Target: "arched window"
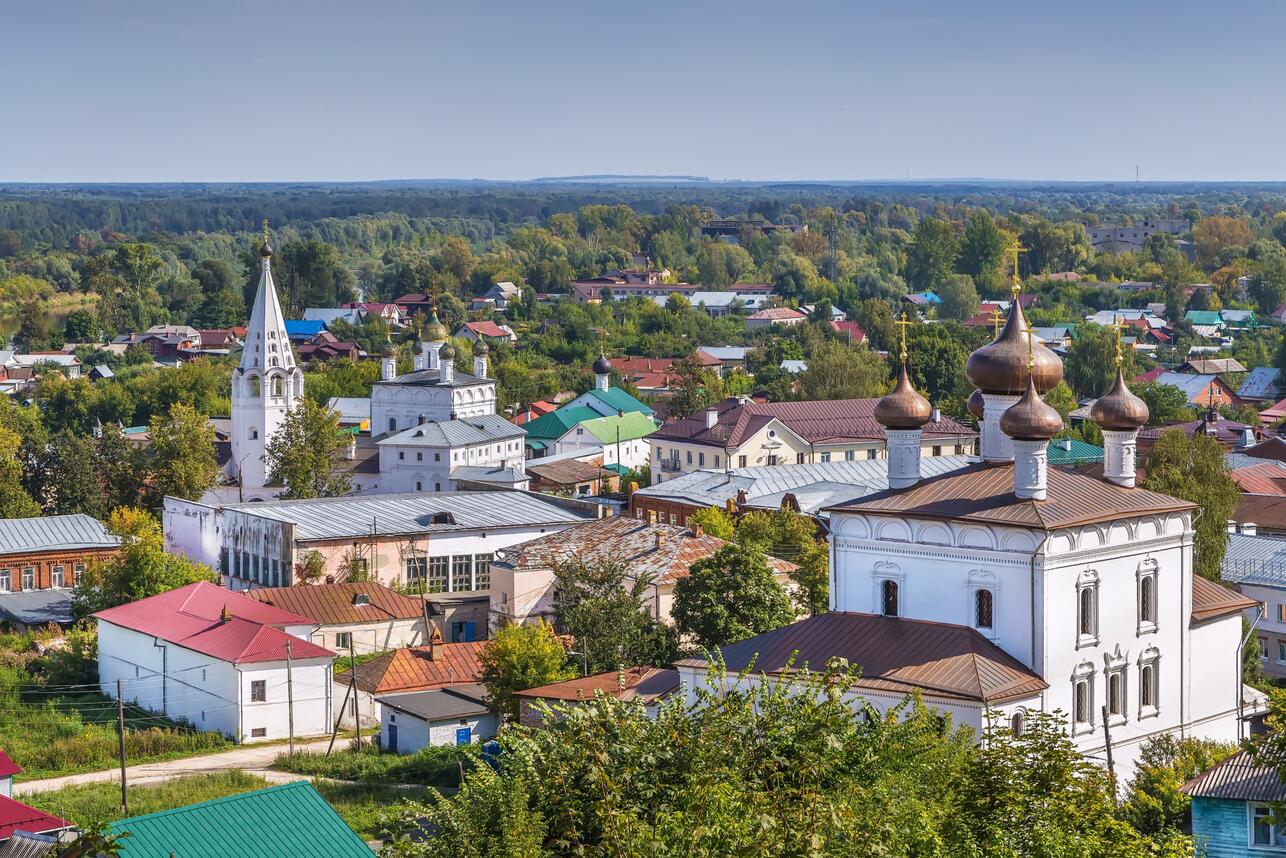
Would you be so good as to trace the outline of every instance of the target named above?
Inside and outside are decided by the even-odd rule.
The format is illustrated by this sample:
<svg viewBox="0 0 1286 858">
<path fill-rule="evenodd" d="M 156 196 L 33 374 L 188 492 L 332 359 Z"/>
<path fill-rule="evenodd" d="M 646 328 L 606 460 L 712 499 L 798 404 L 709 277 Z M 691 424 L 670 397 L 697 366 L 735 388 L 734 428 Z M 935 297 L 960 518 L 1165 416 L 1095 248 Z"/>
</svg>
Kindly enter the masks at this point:
<svg viewBox="0 0 1286 858">
<path fill-rule="evenodd" d="M 282 377 L 278 376 L 273 378 L 272 391 L 272 395 L 276 397 L 280 397 L 284 396 L 284 382 Z"/>
<path fill-rule="evenodd" d="M 981 629 L 991 629 L 994 623 L 993 614 L 994 596 L 991 590 L 980 589 L 975 592 L 975 626 Z"/>
<path fill-rule="evenodd" d="M 252 428 L 250 431 L 250 440 L 256 440 L 260 437 L 257 429 Z"/>
<path fill-rule="evenodd" d="M 1125 714 L 1124 688 L 1124 669 L 1111 671 L 1107 677 L 1107 705 L 1109 714 L 1119 716 Z"/>
<path fill-rule="evenodd" d="M 270 367 L 278 367 L 278 361 L 276 357 L 271 357 L 269 360 Z"/>
<path fill-rule="evenodd" d="M 1025 728 L 1025 717 L 1023 711 L 1018 711 L 1011 716 L 1010 723 L 1011 734 L 1016 738 L 1022 736 Z"/>
<path fill-rule="evenodd" d="M 1078 629 L 1080 636 L 1095 637 L 1097 628 L 1096 617 L 1096 602 L 1097 588 L 1093 586 L 1087 586 L 1080 589 L 1079 594 L 1079 606 Z"/>
<path fill-rule="evenodd" d="M 1156 666 L 1152 663 L 1142 665 L 1140 676 L 1140 705 L 1144 707 L 1156 707 Z"/>
<path fill-rule="evenodd" d="M 261 394 L 261 383 L 258 376 L 251 376 L 249 380 L 250 386 L 249 384 L 250 390 L 249 395 L 253 398 L 258 398 Z"/>
<path fill-rule="evenodd" d="M 388 422 L 388 431 L 392 432 L 396 430 L 396 418 L 389 417 Z"/>
<path fill-rule="evenodd" d="M 1090 684 L 1088 679 L 1080 679 L 1075 683 L 1074 692 L 1074 719 L 1077 724 L 1088 724 L 1091 720 Z"/>
<path fill-rule="evenodd" d="M 441 486 L 440 482 L 435 482 L 434 487 L 434 491 L 436 492 L 440 492 L 441 490 Z"/>
<path fill-rule="evenodd" d="M 892 580 L 884 580 L 881 585 L 882 607 L 882 614 L 886 616 L 898 616 L 898 611 L 899 607 L 898 603 L 899 595 L 897 582 Z"/>
<path fill-rule="evenodd" d="M 416 489 L 414 489 L 418 492 L 422 491 L 422 482 L 420 481 L 416 481 L 416 485 L 415 483 Z"/>
</svg>

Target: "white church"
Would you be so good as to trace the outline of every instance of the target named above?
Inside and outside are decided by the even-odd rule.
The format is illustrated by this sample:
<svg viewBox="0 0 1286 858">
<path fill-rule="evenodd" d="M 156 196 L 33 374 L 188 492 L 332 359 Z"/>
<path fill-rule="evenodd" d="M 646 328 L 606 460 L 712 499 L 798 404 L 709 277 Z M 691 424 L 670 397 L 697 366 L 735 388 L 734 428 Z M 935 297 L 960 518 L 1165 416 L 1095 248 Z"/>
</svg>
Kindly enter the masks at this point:
<svg viewBox="0 0 1286 858">
<path fill-rule="evenodd" d="M 1114 387 L 1094 405 L 1093 418 L 1103 430 L 1107 455 L 1102 479 L 1047 466 L 1047 444 L 1062 428 L 1061 416 L 1040 398 L 1063 377 L 1060 358 L 1027 338 L 1021 305 L 1014 301 L 1002 332 L 970 357 L 966 373 L 977 390 L 969 402 L 983 429 L 980 461 L 941 476 L 921 478 L 919 437 L 932 409 L 911 384 L 904 365 L 896 386 L 874 412 L 888 439 L 889 489 L 831 509 L 830 612 L 722 648 L 728 682 L 754 682 L 759 674 L 784 675 L 807 664 L 816 672 L 835 660 L 861 670 L 847 694 L 855 708 L 869 703 L 883 712 L 916 692 L 930 705 L 979 730 L 989 722 L 1020 732 L 1030 712 L 1062 712 L 1079 751 L 1101 763 L 1113 759 L 1119 779 L 1129 776 L 1144 741 L 1165 734 L 1234 741 L 1242 737 L 1249 708 L 1240 676 L 1243 610 L 1255 603 L 1193 573 L 1194 505 L 1135 486 L 1135 438 L 1148 417 L 1146 405 L 1129 391 L 1119 368 Z M 691 703 L 707 680 L 707 660 L 689 659 L 678 664 Z"/>
<path fill-rule="evenodd" d="M 391 342 L 381 360 L 381 379 L 373 385 L 371 400 L 371 438 L 360 446 L 355 437 L 349 451 L 352 492 L 361 494 L 418 491 L 451 491 L 462 481 L 512 488 L 525 488 L 523 430 L 496 413 L 496 382 L 488 376 L 488 345 L 482 340 L 473 345 L 473 374 L 455 370 L 455 350 L 435 312 L 427 331 L 427 340 L 415 342 L 413 371 L 399 375 Z M 269 500 L 279 495 L 284 487 L 270 484 L 265 451 L 269 441 L 304 394 L 304 378 L 290 345 L 271 272 L 272 249 L 266 238 L 260 248 L 261 274 L 239 365 L 232 374 L 230 449 L 220 483 L 201 500 L 209 504 Z"/>
</svg>

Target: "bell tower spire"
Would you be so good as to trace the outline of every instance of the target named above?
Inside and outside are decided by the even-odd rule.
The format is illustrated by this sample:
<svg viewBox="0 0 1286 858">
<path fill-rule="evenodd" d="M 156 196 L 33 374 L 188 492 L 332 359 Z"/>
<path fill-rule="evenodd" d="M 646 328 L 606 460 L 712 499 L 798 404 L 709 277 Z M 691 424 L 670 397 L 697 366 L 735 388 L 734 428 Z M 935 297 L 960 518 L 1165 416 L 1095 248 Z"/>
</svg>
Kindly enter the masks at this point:
<svg viewBox="0 0 1286 858">
<path fill-rule="evenodd" d="M 248 323 L 239 366 L 233 371 L 231 397 L 232 439 L 232 474 L 240 480 L 243 498 L 266 497 L 263 490 L 267 480 L 267 464 L 264 459 L 266 443 L 277 431 L 289 411 L 303 394 L 303 373 L 297 365 L 286 330 L 284 316 L 276 291 L 271 271 L 272 248 L 269 242 L 268 221 L 263 220 L 263 240 L 259 250 L 261 269 L 258 287 Z"/>
</svg>

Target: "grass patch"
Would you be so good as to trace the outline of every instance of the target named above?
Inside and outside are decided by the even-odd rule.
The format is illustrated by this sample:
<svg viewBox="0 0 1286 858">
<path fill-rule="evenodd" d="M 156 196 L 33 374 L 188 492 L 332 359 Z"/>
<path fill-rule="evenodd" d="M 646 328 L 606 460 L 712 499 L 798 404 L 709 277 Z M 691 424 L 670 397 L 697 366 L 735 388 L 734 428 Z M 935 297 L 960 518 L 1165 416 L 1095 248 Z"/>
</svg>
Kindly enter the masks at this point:
<svg viewBox="0 0 1286 858">
<path fill-rule="evenodd" d="M 319 779 L 314 782 L 314 786 L 350 827 L 365 840 L 384 839 L 383 818 L 400 802 L 407 799 L 421 801 L 428 800 L 429 787 L 408 789 L 370 784 L 345 784 Z"/>
<path fill-rule="evenodd" d="M 461 770 L 467 772 L 476 762 L 479 756 L 472 746 L 443 746 L 427 748 L 410 755 L 382 752 L 377 746 L 363 745 L 359 751 L 350 747 L 327 756 L 313 753 L 283 754 L 275 761 L 274 768 L 296 773 L 372 785 L 411 784 L 431 786 L 441 789 L 454 789 L 459 787 Z"/>
<path fill-rule="evenodd" d="M 390 650 L 382 652 L 373 652 L 357 654 L 352 658 L 346 654 L 335 657 L 333 673 L 336 675 L 350 671 L 355 666 L 359 666 L 387 654 Z"/>
<path fill-rule="evenodd" d="M 223 771 L 218 773 L 185 776 L 161 783 L 128 788 L 130 816 L 135 816 L 161 811 L 258 789 L 270 785 L 262 778 L 239 771 Z M 29 794 L 22 797 L 23 802 L 83 826 L 91 826 L 121 819 L 119 783 L 103 782 L 71 786 L 55 791 Z"/>
</svg>

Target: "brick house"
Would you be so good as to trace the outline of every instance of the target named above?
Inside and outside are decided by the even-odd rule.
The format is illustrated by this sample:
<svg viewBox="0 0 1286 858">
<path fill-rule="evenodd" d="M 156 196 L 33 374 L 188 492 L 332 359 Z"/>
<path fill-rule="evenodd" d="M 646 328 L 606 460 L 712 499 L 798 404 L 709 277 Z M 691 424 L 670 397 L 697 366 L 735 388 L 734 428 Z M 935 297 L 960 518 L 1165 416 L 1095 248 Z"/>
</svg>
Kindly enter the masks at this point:
<svg viewBox="0 0 1286 858">
<path fill-rule="evenodd" d="M 102 523 L 86 514 L 16 519 L 0 519 L 0 606 L 7 599 L 27 591 L 44 590 L 70 590 L 90 563 L 110 559 L 120 552 L 118 540 L 108 532 Z"/>
</svg>

